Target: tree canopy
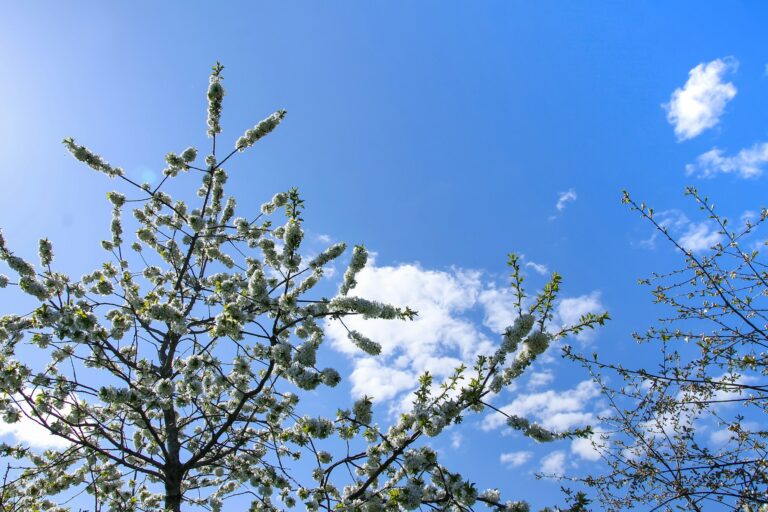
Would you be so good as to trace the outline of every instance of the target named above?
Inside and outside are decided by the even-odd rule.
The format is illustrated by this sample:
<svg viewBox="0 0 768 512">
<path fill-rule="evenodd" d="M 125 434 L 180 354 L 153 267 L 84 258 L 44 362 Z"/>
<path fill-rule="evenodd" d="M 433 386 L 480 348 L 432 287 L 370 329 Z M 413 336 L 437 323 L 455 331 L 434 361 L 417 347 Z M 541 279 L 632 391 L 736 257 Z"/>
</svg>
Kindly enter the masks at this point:
<svg viewBox="0 0 768 512">
<path fill-rule="evenodd" d="M 765 415 L 768 396 L 766 349 L 768 345 L 768 319 L 766 312 L 768 289 L 768 270 L 759 248 L 750 237 L 768 217 L 768 211 L 763 208 L 758 216 L 734 228 L 716 211 L 713 203 L 692 187 L 685 191 L 717 230 L 719 242 L 699 255 L 672 234 L 668 222 L 644 203 L 635 202 L 626 191 L 622 200 L 654 227 L 681 255 L 682 265 L 671 271 L 657 273 L 639 282 L 651 288 L 654 302 L 666 308 L 658 325 L 634 336 L 649 353 L 658 352 L 660 357 L 653 367 L 641 367 L 570 353 L 571 357 L 585 364 L 601 387 L 612 412 L 603 418 L 603 433 L 594 439 L 596 447 L 602 454 L 608 470 L 583 480 L 596 490 L 606 510 L 626 510 L 643 506 L 653 510 L 768 510 Z"/>
<path fill-rule="evenodd" d="M 5 422 L 31 421 L 63 441 L 66 447 L 39 452 L 20 444 L 1 446 L 2 454 L 12 459 L 5 474 L 0 509 L 66 511 L 77 492 L 91 495 L 94 510 L 221 510 L 228 498 L 248 496 L 251 510 L 280 510 L 293 507 L 310 510 L 470 510 L 479 504 L 495 510 L 527 511 L 526 503 L 502 500 L 497 489 L 479 492 L 468 478 L 443 466 L 425 438 L 440 435 L 448 426 L 489 407 L 489 398 L 520 376 L 553 340 L 602 323 L 608 316 L 587 314 L 572 326 L 549 326 L 561 278 L 556 273 L 540 293 L 527 297 L 517 256 L 509 258 L 518 311 L 492 352 L 478 355 L 472 367 L 459 366 L 448 380 L 438 383 L 427 373 L 418 381 L 411 410 L 383 427 L 373 420 L 371 399 L 363 398 L 327 417 L 306 415 L 301 408 L 306 392 L 322 386 L 336 386 L 343 378 L 335 367 L 319 367 L 318 352 L 324 341 L 323 324 L 351 317 L 406 321 L 418 314 L 406 305 L 384 304 L 354 295 L 357 275 L 367 262 L 367 250 L 355 245 L 336 295 L 327 299 L 316 292 L 327 264 L 345 254 L 346 244 L 334 244 L 312 259 L 301 253 L 305 205 L 296 188 L 273 195 L 252 218 L 238 217 L 235 197 L 226 193 L 227 163 L 278 127 L 287 114 L 280 109 L 244 133 L 231 149 L 222 153 L 220 137 L 224 90 L 221 64 L 215 65 L 207 88 L 210 152 L 199 162 L 196 148 L 166 154 L 163 180 L 156 186 L 134 182 L 124 171 L 69 137 L 64 146 L 78 160 L 126 188 L 106 195 L 112 206 L 111 236 L 100 243 L 107 256 L 103 265 L 78 279 L 55 269 L 52 242 L 40 239 L 38 267 L 15 253 L 0 234 L 0 257 L 16 277 L 0 277 L 0 287 L 14 286 L 37 301 L 33 312 L 0 317 L 0 407 Z M 522 417 L 509 416 L 509 426 L 540 442 L 588 434 L 588 428 L 554 433 Z M 198 177 L 197 192 L 177 200 L 166 192 L 171 179 L 186 183 Z M 377 355 L 381 346 L 363 333 L 349 329 L 348 337 L 361 351 Z M 133 219 L 123 219 L 124 209 L 131 204 Z M 137 239 L 126 239 L 130 227 Z"/>
</svg>

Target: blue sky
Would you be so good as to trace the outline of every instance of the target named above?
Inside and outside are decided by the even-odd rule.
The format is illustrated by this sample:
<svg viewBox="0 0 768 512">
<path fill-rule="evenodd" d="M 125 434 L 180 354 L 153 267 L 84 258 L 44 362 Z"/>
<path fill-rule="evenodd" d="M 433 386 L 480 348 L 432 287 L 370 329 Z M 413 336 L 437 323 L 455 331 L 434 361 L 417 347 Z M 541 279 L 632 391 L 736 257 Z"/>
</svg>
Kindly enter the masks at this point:
<svg viewBox="0 0 768 512">
<path fill-rule="evenodd" d="M 319 251 L 326 240 L 362 243 L 377 254 L 363 287 L 375 294 L 390 285 L 393 299 L 412 299 L 427 315 L 416 331 L 398 337 L 375 325 L 371 329 L 391 340 L 392 355 L 376 368 L 393 383 L 393 371 L 414 372 L 432 363 L 412 355 L 397 363 L 394 356 L 425 351 L 435 357 L 462 357 L 481 345 L 503 321 L 506 252 L 523 252 L 531 283 L 543 284 L 537 265 L 564 275 L 562 317 L 580 308 L 607 309 L 614 320 L 590 339 L 573 343 L 609 358 L 654 357 L 635 348 L 629 333 L 646 328 L 661 313 L 635 279 L 674 267 L 681 259 L 668 246 L 650 243 L 651 229 L 619 202 L 624 188 L 678 222 L 678 235 L 702 246 L 712 232 L 681 192 L 690 184 L 714 198 L 720 211 L 734 220 L 763 204 L 768 135 L 767 6 L 758 2 L 441 2 L 229 3 L 218 6 L 201 2 L 57 3 L 12 4 L 0 20 L 0 162 L 0 224 L 12 248 L 33 257 L 39 236 L 53 239 L 60 267 L 77 276 L 99 263 L 98 242 L 108 233 L 109 203 L 102 198 L 116 185 L 77 164 L 59 144 L 69 134 L 141 180 L 158 176 L 167 151 L 205 145 L 205 91 L 209 66 L 218 59 L 225 64 L 224 136 L 235 140 L 243 130 L 280 107 L 289 115 L 276 132 L 233 165 L 230 183 L 241 205 L 255 209 L 275 192 L 298 185 L 307 203 L 307 229 Z M 545 447 L 493 428 L 493 421 L 479 417 L 437 442 L 448 463 L 475 477 L 481 487 L 499 486 L 506 494 L 544 506 L 556 498 L 557 484 L 537 481 L 531 475 L 545 464 L 578 473 L 595 464 L 568 443 Z M 533 368 L 540 378 L 498 398 L 499 406 L 515 402 L 532 414 L 599 414 L 599 400 L 584 382 L 587 376 L 552 353 L 548 363 Z M 351 376 L 333 400 L 346 400 L 372 374 L 371 363 L 347 354 L 339 342 L 327 351 Z M 17 296 L 4 289 L 0 295 L 3 314 L 24 306 Z M 381 400 L 380 412 L 384 418 L 406 390 L 398 388 Z M 416 344 L 435 338 L 427 350 Z"/>
</svg>

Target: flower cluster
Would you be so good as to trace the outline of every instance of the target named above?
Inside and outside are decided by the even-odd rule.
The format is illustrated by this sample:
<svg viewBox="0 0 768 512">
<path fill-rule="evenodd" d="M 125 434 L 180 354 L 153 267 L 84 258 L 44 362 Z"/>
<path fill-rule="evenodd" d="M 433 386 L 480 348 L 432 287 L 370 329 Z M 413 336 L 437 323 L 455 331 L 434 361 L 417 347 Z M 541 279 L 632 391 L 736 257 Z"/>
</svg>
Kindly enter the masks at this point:
<svg viewBox="0 0 768 512">
<path fill-rule="evenodd" d="M 242 151 L 253 145 L 262 138 L 267 135 L 277 127 L 284 118 L 287 113 L 287 110 L 278 110 L 263 120 L 256 124 L 253 128 L 246 131 L 243 136 L 238 139 L 235 145 L 237 150 Z"/>
<path fill-rule="evenodd" d="M 70 137 L 63 140 L 65 146 L 76 159 L 84 163 L 95 170 L 103 173 L 111 178 L 120 177 L 124 175 L 124 170 L 118 167 L 114 167 L 110 165 L 102 158 L 83 146 L 76 144 L 74 139 Z"/>
<path fill-rule="evenodd" d="M 188 147 L 179 155 L 173 152 L 169 152 L 165 157 L 165 160 L 168 166 L 163 170 L 163 174 L 168 177 L 176 177 L 180 171 L 185 171 L 189 170 L 189 165 L 197 158 L 197 149 L 193 147 Z"/>
<path fill-rule="evenodd" d="M 510 415 L 507 420 L 507 425 L 516 430 L 522 431 L 526 436 L 530 437 L 539 442 L 548 442 L 563 436 L 559 435 L 561 434 L 554 433 L 535 423 L 532 423 L 525 418 L 514 415 Z"/>
<path fill-rule="evenodd" d="M 351 260 L 349 266 L 344 275 L 342 284 L 339 290 L 339 295 L 347 295 L 350 290 L 355 287 L 357 283 L 355 279 L 356 275 L 364 268 L 368 258 L 368 254 L 364 246 L 358 245 L 354 247 L 354 248 Z"/>
<path fill-rule="evenodd" d="M 394 319 L 399 317 L 401 313 L 399 309 L 391 305 L 358 297 L 340 296 L 332 300 L 329 305 L 330 309 L 353 312 L 359 314 L 365 319 Z"/>
<path fill-rule="evenodd" d="M 381 345 L 373 341 L 365 336 L 359 332 L 355 330 L 350 330 L 348 333 L 348 338 L 359 348 L 364 352 L 370 355 L 378 355 L 381 351 Z"/>
<path fill-rule="evenodd" d="M 222 103 L 225 91 L 221 83 L 222 78 L 221 73 L 224 68 L 218 61 L 213 68 L 213 72 L 210 77 L 209 87 L 207 92 L 208 104 L 208 117 L 207 121 L 208 127 L 208 135 L 212 137 L 221 132 L 221 128 L 220 121 L 222 109 Z"/>
<path fill-rule="evenodd" d="M 308 263 L 308 266 L 313 269 L 317 268 L 321 268 L 331 261 L 339 257 L 346 249 L 346 243 L 337 243 L 328 248 Z"/>
</svg>

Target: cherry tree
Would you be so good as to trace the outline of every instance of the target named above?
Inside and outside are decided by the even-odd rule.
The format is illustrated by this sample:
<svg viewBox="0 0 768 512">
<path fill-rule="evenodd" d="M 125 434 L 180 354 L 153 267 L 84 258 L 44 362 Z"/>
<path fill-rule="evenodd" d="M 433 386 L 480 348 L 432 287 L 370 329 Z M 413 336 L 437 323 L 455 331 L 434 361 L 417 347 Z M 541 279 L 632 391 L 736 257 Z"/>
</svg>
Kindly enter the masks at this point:
<svg viewBox="0 0 768 512">
<path fill-rule="evenodd" d="M 609 410 L 602 423 L 603 432 L 592 440 L 607 466 L 605 470 L 581 480 L 593 488 L 605 510 L 711 510 L 768 511 L 768 434 L 764 423 L 768 401 L 767 367 L 768 331 L 768 269 L 763 250 L 765 243 L 753 237 L 768 217 L 766 208 L 733 227 L 708 198 L 690 186 L 686 191 L 706 219 L 697 225 L 708 242 L 691 243 L 691 232 L 677 233 L 668 212 L 657 213 L 625 192 L 622 200 L 655 229 L 655 235 L 673 247 L 681 258 L 678 267 L 640 280 L 640 284 L 650 287 L 654 302 L 665 310 L 657 325 L 633 336 L 651 354 L 658 354 L 644 368 L 630 362 L 616 362 L 570 352 L 569 356 L 587 367 L 600 385 Z"/>
<path fill-rule="evenodd" d="M 216 63 L 207 89 L 210 151 L 199 164 L 195 147 L 165 155 L 164 179 L 156 186 L 134 182 L 124 171 L 69 137 L 62 142 L 73 157 L 124 187 L 107 195 L 112 207 L 111 237 L 101 242 L 107 260 L 97 269 L 77 279 L 55 269 L 52 243 L 45 238 L 39 241 L 39 267 L 16 254 L 0 234 L 0 257 L 14 277 L 0 276 L 0 286 L 32 296 L 37 305 L 30 313 L 0 317 L 0 408 L 4 422 L 30 421 L 62 441 L 64 448 L 40 452 L 20 443 L 0 446 L 8 463 L 3 482 L 0 509 L 64 511 L 75 494 L 89 495 L 94 511 L 221 510 L 227 499 L 248 497 L 251 510 L 390 510 L 409 509 L 470 510 L 479 504 L 495 510 L 528 511 L 525 502 L 503 501 L 495 489 L 480 493 L 468 479 L 442 465 L 426 440 L 490 406 L 489 398 L 520 376 L 553 340 L 605 321 L 606 315 L 586 315 L 576 325 L 549 330 L 560 280 L 557 274 L 539 294 L 527 298 L 517 257 L 509 256 L 518 314 L 491 353 L 479 354 L 471 367 L 458 367 L 448 380 L 438 383 L 425 373 L 416 384 L 412 409 L 383 427 L 373 420 L 373 401 L 365 397 L 325 418 L 303 414 L 300 407 L 307 391 L 338 384 L 342 377 L 335 368 L 318 366 L 325 322 L 342 322 L 350 316 L 406 322 L 418 313 L 405 306 L 384 304 L 354 295 L 357 274 L 367 264 L 366 248 L 355 245 L 335 296 L 326 299 L 315 292 L 327 266 L 347 251 L 345 243 L 332 245 L 312 259 L 302 257 L 304 203 L 296 188 L 274 195 L 253 218 L 237 217 L 235 197 L 225 194 L 226 165 L 280 125 L 287 113 L 280 109 L 245 132 L 228 152 L 221 153 L 222 66 Z M 508 417 L 509 426 L 540 442 L 583 435 L 589 431 L 551 432 L 521 417 Z M 179 200 L 166 193 L 170 180 L 188 180 L 200 177 L 196 194 Z M 376 355 L 381 346 L 361 332 L 348 330 L 349 339 L 363 352 Z M 134 219 L 122 217 L 130 203 Z M 137 239 L 124 237 L 129 225 Z"/>
</svg>

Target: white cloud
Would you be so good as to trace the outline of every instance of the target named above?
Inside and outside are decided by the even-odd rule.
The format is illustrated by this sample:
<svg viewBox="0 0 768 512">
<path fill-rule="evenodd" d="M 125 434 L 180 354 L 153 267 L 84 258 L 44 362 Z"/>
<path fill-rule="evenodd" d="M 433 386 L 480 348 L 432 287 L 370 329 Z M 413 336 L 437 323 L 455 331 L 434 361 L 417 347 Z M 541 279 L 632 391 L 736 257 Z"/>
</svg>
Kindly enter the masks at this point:
<svg viewBox="0 0 768 512">
<path fill-rule="evenodd" d="M 687 164 L 686 171 L 687 175 L 695 174 L 700 177 L 709 178 L 721 173 L 726 174 L 734 174 L 742 178 L 754 178 L 760 176 L 768 162 L 768 142 L 763 142 L 741 150 L 735 155 L 726 157 L 721 149 L 714 148 L 698 156 L 695 164 Z"/>
<path fill-rule="evenodd" d="M 457 432 L 453 432 L 451 435 L 451 446 L 453 449 L 457 449 L 461 447 L 463 440 L 463 438 L 461 434 Z"/>
<path fill-rule="evenodd" d="M 689 225 L 690 221 L 682 212 L 676 209 L 670 209 L 661 211 L 654 214 L 654 218 L 661 227 L 665 228 L 671 232 L 677 232 Z M 654 230 L 649 238 L 639 242 L 639 245 L 648 249 L 653 249 L 656 247 L 656 243 L 659 233 L 655 228 Z"/>
<path fill-rule="evenodd" d="M 559 193 L 558 200 L 556 204 L 556 209 L 559 211 L 563 211 L 568 203 L 577 200 L 577 195 L 575 189 L 570 189 L 567 191 Z"/>
<path fill-rule="evenodd" d="M 517 451 L 513 452 L 503 453 L 500 456 L 500 462 L 504 465 L 509 468 L 513 468 L 518 467 L 524 464 L 531 459 L 533 453 L 529 451 Z"/>
<path fill-rule="evenodd" d="M 696 428 L 700 433 L 710 428 L 706 420 L 717 419 L 718 415 L 713 416 L 701 415 L 695 404 L 700 397 L 695 390 L 681 390 L 674 396 L 678 407 L 673 410 L 655 414 L 652 418 L 640 423 L 639 427 L 650 437 L 672 436 L 683 428 Z M 723 374 L 712 378 L 712 382 L 717 382 L 722 388 L 715 391 L 709 399 L 713 401 L 713 407 L 717 413 L 736 404 L 731 401 L 744 397 L 744 389 L 738 385 L 747 385 L 759 382 L 759 378 L 752 375 L 735 375 Z M 710 436 L 710 441 L 716 443 L 724 440 L 724 432 L 716 430 Z M 747 421 L 741 421 L 742 427 L 759 429 L 759 424 Z"/>
<path fill-rule="evenodd" d="M 712 406 L 715 414 L 701 414 L 696 405 L 697 400 L 702 397 L 694 390 L 679 390 L 675 396 L 676 407 L 671 410 L 655 414 L 649 419 L 638 424 L 639 429 L 649 438 L 670 438 L 684 429 L 693 428 L 704 437 L 709 429 L 708 437 L 710 442 L 721 449 L 730 441 L 734 433 L 726 429 L 719 428 L 724 417 L 723 411 L 737 405 L 732 400 L 744 397 L 744 389 L 737 386 L 761 382 L 758 377 L 751 375 L 735 375 L 724 374 L 719 376 L 713 376 L 712 381 L 720 384 L 724 387 L 715 391 L 708 399 L 713 401 Z M 742 419 L 738 422 L 745 431 L 761 431 L 765 429 L 760 424 Z M 637 445 L 630 448 L 639 454 L 645 450 L 644 445 Z"/>
<path fill-rule="evenodd" d="M 356 361 L 354 369 L 350 377 L 352 384 L 352 392 L 355 397 L 366 395 L 382 401 L 392 399 L 401 393 L 410 390 L 414 387 L 414 373 L 410 369 L 400 370 L 385 365 L 376 359 L 369 357 L 363 357 Z"/>
<path fill-rule="evenodd" d="M 763 253 L 764 253 L 766 246 L 768 246 L 768 240 L 764 239 L 760 239 L 751 243 L 749 247 L 751 252 L 752 251 L 757 251 Z"/>
<path fill-rule="evenodd" d="M 531 268 L 536 272 L 541 275 L 547 274 L 548 270 L 548 269 L 546 265 L 537 263 L 532 261 L 529 261 L 525 263 L 525 267 L 527 268 Z"/>
<path fill-rule="evenodd" d="M 713 394 L 711 400 L 721 402 L 714 406 L 720 408 L 728 407 L 735 404 L 730 401 L 743 398 L 745 393 L 749 393 L 741 386 L 748 385 L 756 385 L 760 383 L 760 379 L 753 375 L 740 375 L 735 378 L 724 373 L 713 380 L 722 384 Z M 677 396 L 682 399 L 684 395 L 681 394 Z M 729 384 L 735 384 L 730 387 Z M 742 425 L 746 425 L 745 421 Z"/>
<path fill-rule="evenodd" d="M 709 436 L 710 442 L 715 445 L 722 451 L 723 447 L 731 442 L 737 442 L 739 435 L 735 432 L 727 428 L 721 428 L 712 431 Z M 752 421 L 745 421 L 743 420 L 739 422 L 739 427 L 742 432 L 750 433 L 754 434 L 765 430 L 760 424 Z"/>
<path fill-rule="evenodd" d="M 677 209 L 660 211 L 653 216 L 660 227 L 666 228 L 672 237 L 677 239 L 678 243 L 687 250 L 694 252 L 706 250 L 721 241 L 723 236 L 718 232 L 716 226 L 706 221 L 696 223 L 689 220 L 687 216 Z M 655 229 L 650 237 L 639 242 L 640 246 L 650 249 L 654 249 L 660 232 Z"/>
<path fill-rule="evenodd" d="M 723 235 L 718 232 L 716 228 L 705 221 L 697 223 L 690 223 L 688 229 L 679 239 L 679 244 L 688 251 L 694 252 L 698 252 L 709 249 L 722 240 Z"/>
<path fill-rule="evenodd" d="M 725 74 L 736 69 L 737 63 L 734 58 L 717 59 L 707 63 L 701 63 L 689 71 L 689 77 L 683 88 L 677 88 L 673 93 L 669 102 L 663 106 L 667 111 L 667 121 L 674 126 L 675 134 L 680 142 L 695 137 L 705 130 L 718 124 L 727 103 L 737 95 L 737 89 L 732 83 L 723 81 Z"/>
<path fill-rule="evenodd" d="M 377 267 L 372 260 L 357 276 L 358 285 L 352 293 L 359 296 L 399 306 L 409 306 L 418 312 L 416 319 L 408 322 L 377 320 L 366 320 L 356 317 L 346 318 L 345 322 L 350 329 L 356 329 L 382 345 L 381 354 L 375 357 L 367 356 L 348 340 L 346 330 L 340 322 L 330 321 L 326 324 L 326 331 L 333 347 L 348 357 L 354 365 L 350 380 L 354 397 L 369 395 L 379 402 L 390 401 L 393 412 L 407 408 L 410 394 L 417 386 L 417 376 L 428 370 L 438 383 L 451 374 L 456 367 L 463 363 L 471 368 L 478 355 L 491 353 L 499 341 L 501 333 L 517 318 L 513 294 L 507 289 L 496 288 L 494 284 L 485 282 L 480 272 L 457 269 L 446 271 L 427 270 L 416 264 Z M 556 326 L 560 321 L 558 313 L 571 309 L 561 307 L 556 312 Z M 483 320 L 482 324 L 477 321 L 478 314 Z M 567 297 L 563 302 L 569 304 Z"/>
<path fill-rule="evenodd" d="M 485 316 L 482 321 L 484 325 L 495 332 L 503 332 L 510 324 L 510 319 L 517 317 L 517 309 L 515 306 L 515 298 L 511 291 L 507 288 L 501 288 L 491 287 L 481 292 L 478 296 L 478 302 L 482 305 L 485 312 Z"/>
<path fill-rule="evenodd" d="M 346 330 L 339 322 L 329 322 L 326 329 L 334 347 L 352 359 L 355 368 L 351 376 L 352 390 L 355 396 L 368 395 L 380 400 L 400 399 L 415 387 L 417 376 L 428 370 L 438 381 L 448 376 L 463 362 L 473 362 L 477 355 L 490 353 L 495 345 L 469 316 L 477 301 L 481 285 L 479 272 L 456 270 L 450 272 L 426 270 L 415 264 L 405 264 L 394 267 L 377 267 L 372 263 L 357 275 L 358 284 L 353 293 L 362 297 L 402 306 L 408 305 L 419 313 L 414 321 L 405 322 L 352 318 L 344 320 L 350 329 L 357 329 L 382 345 L 380 356 L 370 357 L 363 353 L 347 339 Z"/>
<path fill-rule="evenodd" d="M 693 424 L 696 418 L 694 407 L 689 404 L 678 404 L 679 407 L 672 412 L 668 411 L 656 414 L 651 418 L 638 424 L 638 430 L 643 432 L 647 436 L 651 438 L 670 438 L 682 429 L 693 428 Z M 643 446 L 639 445 L 632 448 L 642 450 Z"/>
<path fill-rule="evenodd" d="M 333 240 L 332 239 L 329 235 L 323 234 L 318 234 L 316 237 L 317 241 L 323 243 L 329 243 Z"/>
<path fill-rule="evenodd" d="M 745 210 L 740 217 L 740 221 L 745 228 L 749 224 L 754 224 L 754 221 L 759 217 L 758 213 L 752 210 Z"/>
<path fill-rule="evenodd" d="M 592 400 L 601 394 L 598 385 L 589 379 L 581 382 L 574 388 L 563 391 L 548 390 L 542 392 L 518 395 L 512 402 L 499 408 L 503 413 L 520 416 L 534 420 L 548 429 L 560 432 L 576 427 L 594 424 L 596 420 L 596 415 L 588 410 Z M 486 416 L 481 424 L 481 428 L 486 431 L 497 429 L 506 425 L 506 417 L 499 413 L 493 413 Z"/>
<path fill-rule="evenodd" d="M 0 436 L 13 436 L 18 443 L 37 449 L 63 449 L 68 447 L 70 443 L 62 438 L 54 435 L 37 423 L 28 418 L 23 412 L 19 421 L 15 423 L 6 423 L 0 419 Z M 21 410 L 27 413 L 31 411 L 30 407 L 22 401 Z M 68 409 L 65 408 L 61 410 L 65 415 Z"/>
<path fill-rule="evenodd" d="M 721 429 L 713 431 L 710 435 L 710 443 L 721 446 L 726 444 L 732 440 L 735 436 L 734 432 L 728 429 Z"/>
<path fill-rule="evenodd" d="M 570 449 L 572 453 L 582 459 L 594 462 L 601 459 L 600 450 L 606 447 L 607 440 L 603 439 L 604 433 L 599 431 L 588 438 L 575 438 L 571 443 Z"/>
<path fill-rule="evenodd" d="M 545 475 L 562 476 L 565 472 L 565 452 L 561 451 L 555 451 L 542 458 L 541 463 L 540 472 Z"/>
<path fill-rule="evenodd" d="M 547 369 L 547 370 L 535 372 L 532 373 L 528 381 L 527 389 L 535 389 L 539 388 L 544 387 L 549 384 L 554 380 L 554 375 L 551 370 Z"/>
<path fill-rule="evenodd" d="M 481 292 L 478 297 L 479 303 L 483 306 L 485 314 L 483 321 L 484 325 L 495 332 L 502 333 L 510 324 L 510 319 L 516 318 L 517 314 L 515 304 L 515 297 L 508 288 L 501 289 L 494 287 L 491 287 Z"/>
<path fill-rule="evenodd" d="M 34 448 L 43 449 L 62 449 L 69 446 L 69 442 L 57 436 L 51 434 L 44 428 L 38 424 L 26 418 L 22 418 L 19 422 L 12 424 L 3 423 L 0 419 L 0 436 L 10 435 L 14 437 L 17 442 Z"/>
<path fill-rule="evenodd" d="M 567 325 L 571 325 L 577 323 L 580 317 L 587 313 L 602 310 L 602 305 L 600 301 L 600 291 L 593 291 L 592 293 L 570 298 L 566 298 L 560 301 L 557 307 L 557 312 L 561 320 Z"/>
<path fill-rule="evenodd" d="M 556 310 L 557 317 L 564 326 L 571 326 L 576 324 L 582 316 L 588 313 L 602 313 L 605 309 L 600 300 L 601 295 L 599 291 L 594 291 L 589 294 L 569 298 L 565 298 L 559 301 Z M 588 341 L 594 338 L 596 331 L 588 329 L 574 336 L 581 341 Z"/>
<path fill-rule="evenodd" d="M 479 293 L 478 301 L 483 305 L 485 311 L 484 325 L 497 332 L 503 332 L 510 323 L 510 319 L 516 317 L 515 297 L 510 289 L 506 288 L 502 289 L 491 287 Z M 600 291 L 594 291 L 588 294 L 574 297 L 565 297 L 559 300 L 556 305 L 551 325 L 551 329 L 556 329 L 576 323 L 581 316 L 586 313 L 598 313 L 603 312 L 605 308 L 600 299 L 601 295 Z M 581 341 L 589 341 L 596 335 L 596 331 L 586 330 L 575 337 Z"/>
</svg>

